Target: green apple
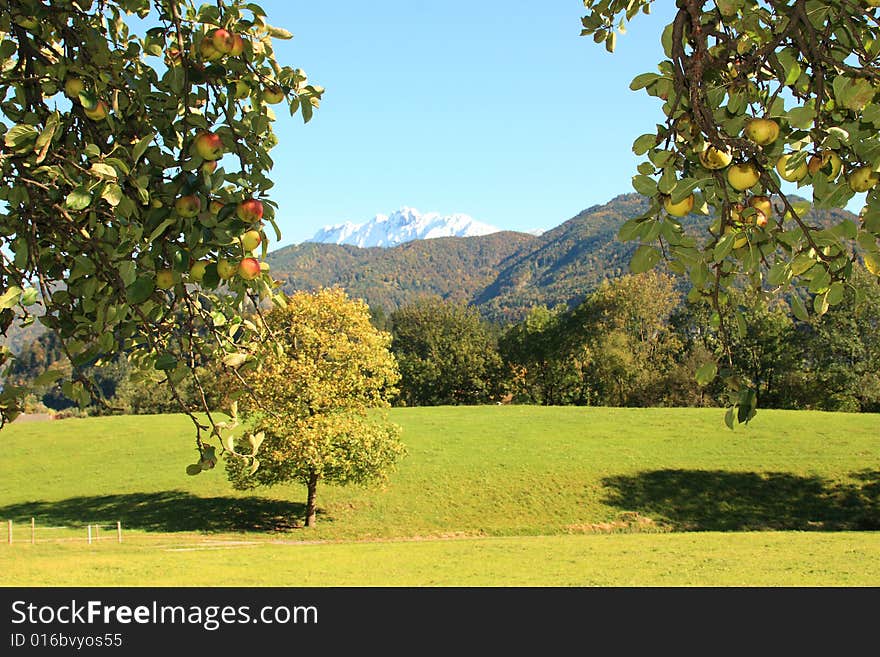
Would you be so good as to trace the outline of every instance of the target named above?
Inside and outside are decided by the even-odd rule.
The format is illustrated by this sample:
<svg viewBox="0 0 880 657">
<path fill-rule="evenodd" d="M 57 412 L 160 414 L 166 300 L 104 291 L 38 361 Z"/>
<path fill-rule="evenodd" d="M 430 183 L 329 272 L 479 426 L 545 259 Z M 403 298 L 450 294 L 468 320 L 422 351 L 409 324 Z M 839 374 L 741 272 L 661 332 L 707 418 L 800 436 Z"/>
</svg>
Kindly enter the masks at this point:
<svg viewBox="0 0 880 657">
<path fill-rule="evenodd" d="M 724 229 L 723 234 L 726 235 L 733 234 L 737 236 L 734 239 L 733 248 L 737 249 L 746 245 L 748 241 L 747 235 L 739 228 L 734 228 L 733 226 L 727 225 Z"/>
<path fill-rule="evenodd" d="M 245 82 L 241 80 L 237 80 L 235 83 L 234 98 L 241 100 L 245 99 L 249 96 L 251 91 L 249 86 Z"/>
<path fill-rule="evenodd" d="M 66 78 L 64 85 L 64 92 L 67 97 L 73 100 L 78 100 L 79 95 L 84 89 L 84 83 L 80 78 L 73 76 Z"/>
<path fill-rule="evenodd" d="M 283 90 L 276 86 L 267 86 L 263 91 L 263 99 L 270 104 L 276 104 L 284 100 L 285 96 Z"/>
<path fill-rule="evenodd" d="M 249 230 L 239 237 L 240 244 L 245 252 L 251 252 L 259 246 L 262 240 L 262 236 L 260 232 L 256 230 Z"/>
<path fill-rule="evenodd" d="M 217 263 L 217 270 L 219 278 L 226 280 L 231 279 L 238 272 L 238 265 L 230 262 L 226 258 L 221 258 Z"/>
<path fill-rule="evenodd" d="M 746 137 L 756 144 L 762 146 L 771 144 L 778 138 L 780 129 L 778 123 L 771 119 L 756 118 L 749 121 L 746 125 L 744 132 Z"/>
<path fill-rule="evenodd" d="M 790 182 L 798 182 L 807 176 L 808 172 L 808 165 L 804 160 L 800 164 L 793 168 L 789 166 L 789 162 L 794 154 L 785 154 L 780 157 L 776 164 L 776 171 L 783 180 Z"/>
<path fill-rule="evenodd" d="M 201 42 L 199 50 L 199 54 L 202 60 L 209 62 L 217 61 L 223 57 L 223 53 L 218 50 L 214 44 L 212 39 L 206 36 Z"/>
<path fill-rule="evenodd" d="M 175 273 L 170 269 L 166 268 L 158 271 L 155 278 L 155 282 L 157 287 L 164 290 L 167 290 L 173 287 L 175 283 Z"/>
<path fill-rule="evenodd" d="M 209 263 L 208 261 L 201 260 L 194 262 L 190 269 L 189 274 L 190 279 L 194 281 L 199 282 L 203 280 L 205 273 L 205 271 Z"/>
<path fill-rule="evenodd" d="M 810 174 L 814 176 L 821 173 L 829 180 L 836 180 L 842 169 L 842 162 L 839 156 L 833 151 L 825 151 L 817 155 L 812 156 L 808 161 L 808 170 Z"/>
<path fill-rule="evenodd" d="M 760 174 L 754 164 L 748 162 L 734 165 L 727 170 L 727 179 L 730 185 L 735 189 L 739 191 L 747 190 L 757 184 L 760 178 Z"/>
<path fill-rule="evenodd" d="M 733 159 L 729 149 L 725 151 L 721 151 L 713 146 L 709 146 L 699 154 L 699 159 L 701 163 L 706 169 L 713 170 L 719 170 L 729 165 Z"/>
<path fill-rule="evenodd" d="M 869 166 L 862 166 L 855 169 L 848 175 L 847 180 L 850 187 L 853 191 L 858 193 L 867 191 L 876 185 L 880 179 L 880 175 Z"/>
<path fill-rule="evenodd" d="M 670 215 L 678 217 L 683 217 L 690 213 L 693 209 L 695 201 L 695 195 L 691 194 L 677 203 L 672 203 L 672 196 L 666 196 L 663 200 L 664 208 Z"/>
</svg>

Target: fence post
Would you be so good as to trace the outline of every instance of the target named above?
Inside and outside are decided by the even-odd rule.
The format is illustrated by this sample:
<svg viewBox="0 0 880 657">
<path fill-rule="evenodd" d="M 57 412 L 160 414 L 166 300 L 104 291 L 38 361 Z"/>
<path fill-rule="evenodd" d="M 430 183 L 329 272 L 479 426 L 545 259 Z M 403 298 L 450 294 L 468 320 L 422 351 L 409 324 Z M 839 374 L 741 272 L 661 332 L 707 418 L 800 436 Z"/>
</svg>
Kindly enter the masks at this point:
<svg viewBox="0 0 880 657">
<path fill-rule="evenodd" d="M 118 543 L 122 544 L 122 534 L 121 521 L 117 521 L 117 533 Z"/>
<path fill-rule="evenodd" d="M 35 545 L 35 518 L 31 517 L 31 543 Z"/>
<path fill-rule="evenodd" d="M 7 522 L 8 528 L 8 543 L 12 545 L 13 539 L 13 523 L 11 519 L 10 518 Z"/>
<path fill-rule="evenodd" d="M 90 523 L 88 526 L 87 532 L 87 536 L 88 544 L 91 545 L 92 543 L 92 526 Z"/>
<path fill-rule="evenodd" d="M 100 525 L 96 524 L 95 526 L 94 524 L 94 537 L 97 542 L 99 539 L 99 529 Z"/>
</svg>

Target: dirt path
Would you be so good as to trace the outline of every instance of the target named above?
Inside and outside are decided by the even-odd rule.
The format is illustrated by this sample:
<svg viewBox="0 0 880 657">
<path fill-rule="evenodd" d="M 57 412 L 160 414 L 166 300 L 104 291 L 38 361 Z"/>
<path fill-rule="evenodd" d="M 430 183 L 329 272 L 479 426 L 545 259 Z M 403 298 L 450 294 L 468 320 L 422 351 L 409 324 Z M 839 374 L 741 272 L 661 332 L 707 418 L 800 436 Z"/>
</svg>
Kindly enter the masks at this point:
<svg viewBox="0 0 880 657">
<path fill-rule="evenodd" d="M 23 413 L 17 417 L 14 421 L 14 423 L 24 422 L 45 421 L 52 420 L 54 415 L 47 413 Z"/>
</svg>

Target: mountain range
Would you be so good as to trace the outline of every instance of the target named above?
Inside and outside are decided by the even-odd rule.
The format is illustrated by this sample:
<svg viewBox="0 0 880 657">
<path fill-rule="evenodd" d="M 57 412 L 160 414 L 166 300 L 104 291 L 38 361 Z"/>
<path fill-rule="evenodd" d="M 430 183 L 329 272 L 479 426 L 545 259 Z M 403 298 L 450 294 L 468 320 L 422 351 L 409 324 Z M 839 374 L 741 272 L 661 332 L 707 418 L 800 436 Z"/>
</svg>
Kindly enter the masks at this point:
<svg viewBox="0 0 880 657">
<path fill-rule="evenodd" d="M 308 242 L 346 244 L 363 248 L 372 247 L 389 247 L 415 240 L 445 237 L 468 237 L 486 235 L 499 232 L 499 228 L 480 222 L 465 214 L 442 215 L 438 213 L 422 213 L 411 207 L 403 207 L 389 215 L 379 214 L 367 222 L 362 224 L 347 222 L 322 228 Z"/>
<path fill-rule="evenodd" d="M 500 322 L 520 321 L 534 305 L 575 305 L 607 278 L 614 278 L 626 273 L 636 242 L 620 242 L 616 235 L 623 222 L 647 210 L 648 200 L 637 194 L 623 194 L 606 203 L 593 206 L 542 234 L 506 231 L 467 237 L 444 237 L 414 240 L 388 248 L 310 242 L 284 247 L 269 254 L 268 260 L 276 279 L 282 280 L 287 291 L 338 285 L 346 289 L 351 296 L 362 298 L 375 310 L 380 309 L 386 314 L 424 295 L 437 295 L 443 298 L 473 304 L 489 320 Z M 812 223 L 828 225 L 855 216 L 844 210 L 814 210 L 809 217 Z M 682 220 L 686 231 L 702 228 L 710 221 L 708 217 L 690 215 Z M 552 217 L 535 217 L 535 225 L 552 225 Z"/>
<path fill-rule="evenodd" d="M 648 201 L 635 193 L 619 196 L 608 203 L 591 207 L 554 228 L 540 234 L 506 231 L 466 237 L 444 237 L 414 240 L 388 248 L 307 242 L 282 248 L 268 255 L 274 277 L 284 282 L 286 291 L 311 290 L 321 286 L 341 285 L 353 296 L 363 298 L 373 307 L 388 313 L 426 294 L 476 305 L 488 319 L 505 322 L 520 320 L 535 305 L 575 304 L 605 279 L 625 273 L 634 245 L 616 240 L 617 231 L 624 221 L 645 211 Z M 544 217 L 536 217 L 538 225 L 547 223 Z"/>
</svg>

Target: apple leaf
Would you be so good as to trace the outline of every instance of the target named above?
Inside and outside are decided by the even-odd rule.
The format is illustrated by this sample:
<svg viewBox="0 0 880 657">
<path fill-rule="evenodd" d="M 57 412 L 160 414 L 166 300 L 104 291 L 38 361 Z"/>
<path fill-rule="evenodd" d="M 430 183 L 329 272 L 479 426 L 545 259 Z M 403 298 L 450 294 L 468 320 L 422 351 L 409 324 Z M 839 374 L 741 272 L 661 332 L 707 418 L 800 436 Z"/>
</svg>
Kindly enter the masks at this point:
<svg viewBox="0 0 880 657">
<path fill-rule="evenodd" d="M 5 146 L 17 152 L 22 152 L 31 150 L 37 139 L 38 131 L 33 125 L 15 125 L 7 131 L 4 137 Z"/>
<path fill-rule="evenodd" d="M 618 232 L 618 237 L 621 241 L 626 242 L 635 239 L 639 236 L 640 222 L 638 219 L 630 219 L 621 226 Z"/>
<path fill-rule="evenodd" d="M 168 353 L 164 353 L 157 358 L 154 364 L 154 369 L 159 370 L 173 370 L 177 365 L 177 358 L 172 354 Z"/>
<path fill-rule="evenodd" d="M 834 306 L 839 304 L 843 301 L 845 288 L 842 282 L 836 280 L 830 287 L 827 293 L 827 301 L 830 306 Z"/>
<path fill-rule="evenodd" d="M 868 271 L 876 276 L 880 276 L 880 254 L 873 252 L 864 253 L 864 260 L 865 266 L 868 270 Z"/>
<path fill-rule="evenodd" d="M 644 134 L 640 136 L 633 142 L 632 151 L 637 155 L 643 155 L 649 151 L 652 148 L 657 145 L 657 136 L 652 133 L 648 134 Z"/>
<path fill-rule="evenodd" d="M 654 267 L 660 261 L 660 252 L 655 248 L 648 245 L 639 245 L 630 262 L 630 269 L 633 274 L 643 273 Z"/>
<path fill-rule="evenodd" d="M 734 424 L 734 415 L 735 407 L 729 407 L 725 415 L 725 423 L 729 429 L 733 430 L 735 425 Z"/>
<path fill-rule="evenodd" d="M 151 276 L 141 276 L 126 288 L 126 300 L 131 304 L 139 304 L 147 300 L 152 294 L 155 289 L 155 284 Z"/>
<path fill-rule="evenodd" d="M 49 369 L 38 376 L 32 381 L 32 386 L 39 387 L 50 385 L 56 382 L 56 381 L 64 376 L 64 372 L 56 369 Z"/>
<path fill-rule="evenodd" d="M 66 196 L 65 203 L 66 207 L 72 210 L 82 210 L 88 208 L 91 203 L 92 199 L 91 195 L 85 187 L 77 187 Z"/>
<path fill-rule="evenodd" d="M 285 29 L 273 26 L 268 26 L 268 32 L 271 37 L 278 39 L 284 40 L 288 40 L 292 39 L 294 35 L 292 33 Z"/>
<path fill-rule="evenodd" d="M 708 385 L 716 377 L 718 370 L 717 364 L 714 362 L 708 362 L 701 366 L 696 372 L 695 379 L 700 386 Z"/>
<path fill-rule="evenodd" d="M 252 451 L 252 455 L 256 454 L 263 441 L 265 437 L 265 433 L 261 431 L 256 434 L 249 435 L 248 440 Z"/>
<path fill-rule="evenodd" d="M 802 321 L 809 321 L 809 316 L 805 305 L 797 294 L 793 294 L 791 298 L 791 305 L 792 311 L 796 318 Z"/>
<path fill-rule="evenodd" d="M 714 262 L 721 262 L 730 252 L 733 248 L 736 237 L 734 233 L 729 233 L 721 238 L 713 249 L 713 258 Z"/>
<path fill-rule="evenodd" d="M 194 463 L 196 464 L 191 464 L 186 467 L 186 474 L 192 476 L 199 475 L 202 471 L 202 467 L 201 463 Z"/>
<path fill-rule="evenodd" d="M 647 72 L 636 76 L 631 82 L 629 86 L 630 90 L 636 91 L 646 87 L 661 77 L 658 73 Z"/>
<path fill-rule="evenodd" d="M 786 283 L 791 280 L 792 273 L 789 264 L 783 261 L 774 263 L 767 275 L 767 281 L 772 285 L 778 285 Z"/>
<path fill-rule="evenodd" d="M 147 242 L 150 243 L 154 242 L 165 230 L 173 224 L 176 223 L 176 219 L 172 217 L 167 219 L 162 222 L 153 230 L 148 239 Z"/>
<path fill-rule="evenodd" d="M 115 180 L 117 177 L 117 172 L 113 167 L 105 163 L 98 162 L 93 164 L 90 169 L 91 173 L 98 178 Z"/>
<path fill-rule="evenodd" d="M 139 140 L 132 150 L 132 160 L 136 164 L 146 151 L 154 138 L 154 134 L 149 134 Z"/>
<path fill-rule="evenodd" d="M 244 353 L 234 353 L 226 355 L 223 359 L 222 363 L 228 367 L 237 368 L 243 364 L 248 358 L 248 354 Z"/>
<path fill-rule="evenodd" d="M 113 207 L 118 206 L 121 201 L 123 196 L 123 192 L 120 186 L 114 182 L 105 187 L 102 193 L 102 198 L 107 201 L 107 203 Z"/>
<path fill-rule="evenodd" d="M 17 304 L 22 294 L 22 289 L 17 286 L 10 286 L 0 297 L 0 309 L 6 309 L 11 308 Z"/>
<path fill-rule="evenodd" d="M 647 196 L 654 196 L 657 192 L 657 184 L 654 180 L 647 176 L 641 174 L 632 177 L 632 187 L 640 194 Z"/>
<path fill-rule="evenodd" d="M 38 293 L 37 289 L 33 287 L 29 287 L 24 290 L 21 296 L 20 303 L 24 306 L 29 306 L 34 305 L 37 301 L 38 297 Z"/>
<path fill-rule="evenodd" d="M 248 474 L 252 475 L 257 471 L 260 465 L 260 461 L 258 459 L 254 458 L 252 461 L 252 463 L 251 467 Z"/>
<path fill-rule="evenodd" d="M 60 122 L 60 113 L 56 110 L 47 118 L 45 127 L 36 140 L 34 149 L 37 153 L 37 157 L 35 161 L 38 164 L 44 161 L 47 155 L 53 139 Z"/>
</svg>

